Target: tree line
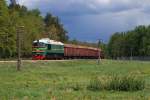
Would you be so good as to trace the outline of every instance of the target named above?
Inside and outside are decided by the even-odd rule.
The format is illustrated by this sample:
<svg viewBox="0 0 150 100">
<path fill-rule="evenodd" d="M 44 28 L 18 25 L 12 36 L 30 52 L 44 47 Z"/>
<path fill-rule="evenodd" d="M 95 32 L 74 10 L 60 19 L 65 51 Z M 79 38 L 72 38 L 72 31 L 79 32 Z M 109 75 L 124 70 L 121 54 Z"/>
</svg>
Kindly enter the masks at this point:
<svg viewBox="0 0 150 100">
<path fill-rule="evenodd" d="M 112 35 L 109 42 L 107 46 L 107 53 L 109 57 L 116 59 L 118 57 L 122 57 L 139 56 L 139 57 L 146 56 L 150 56 L 150 26 L 147 26 L 142 25 L 138 26 L 134 29 L 130 31 L 124 32 L 118 32 Z"/>
<path fill-rule="evenodd" d="M 50 13 L 47 13 L 46 16 L 42 16 L 39 10 L 38 9 L 28 10 L 27 7 L 19 5 L 7 5 L 6 1 L 4 0 L 0 0 L 0 58 L 4 58 L 15 57 L 16 53 L 16 33 L 20 26 L 24 26 L 24 29 L 23 27 L 22 32 L 20 32 L 21 36 L 22 56 L 30 56 L 32 52 L 32 42 L 37 39 L 43 38 L 44 37 L 48 37 L 48 38 L 64 42 L 68 41 L 68 37 L 67 32 L 64 28 L 58 17 L 54 16 Z"/>
</svg>

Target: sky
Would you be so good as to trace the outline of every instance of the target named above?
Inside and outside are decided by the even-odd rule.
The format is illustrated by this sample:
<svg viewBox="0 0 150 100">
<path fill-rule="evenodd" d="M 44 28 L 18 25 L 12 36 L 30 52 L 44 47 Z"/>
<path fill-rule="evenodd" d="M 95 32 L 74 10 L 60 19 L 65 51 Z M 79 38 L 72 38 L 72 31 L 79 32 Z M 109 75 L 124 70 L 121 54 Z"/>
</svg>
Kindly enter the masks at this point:
<svg viewBox="0 0 150 100">
<path fill-rule="evenodd" d="M 33 9 L 37 8 L 41 10 L 42 15 L 44 15 L 48 12 L 50 12 L 56 16 L 58 16 L 63 24 L 65 28 L 68 32 L 69 37 L 72 39 L 77 39 L 82 41 L 95 42 L 99 39 L 101 39 L 105 42 L 109 42 L 108 41 L 110 37 L 113 33 L 118 32 L 126 31 L 134 29 L 136 26 L 141 25 L 149 25 L 150 23 L 150 0 L 16 0 L 19 4 L 27 6 L 29 9 Z"/>
</svg>

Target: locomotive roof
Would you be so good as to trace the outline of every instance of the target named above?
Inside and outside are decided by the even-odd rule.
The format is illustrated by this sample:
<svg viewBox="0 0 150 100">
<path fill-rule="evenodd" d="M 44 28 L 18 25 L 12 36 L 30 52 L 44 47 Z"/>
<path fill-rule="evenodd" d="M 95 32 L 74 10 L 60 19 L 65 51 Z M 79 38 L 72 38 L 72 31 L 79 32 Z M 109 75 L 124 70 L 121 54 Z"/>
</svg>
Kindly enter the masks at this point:
<svg viewBox="0 0 150 100">
<path fill-rule="evenodd" d="M 48 38 L 43 38 L 39 40 L 35 40 L 34 43 L 39 42 L 43 43 L 48 44 L 61 45 L 65 45 L 61 42 L 55 41 L 56 40 L 51 40 Z"/>
</svg>

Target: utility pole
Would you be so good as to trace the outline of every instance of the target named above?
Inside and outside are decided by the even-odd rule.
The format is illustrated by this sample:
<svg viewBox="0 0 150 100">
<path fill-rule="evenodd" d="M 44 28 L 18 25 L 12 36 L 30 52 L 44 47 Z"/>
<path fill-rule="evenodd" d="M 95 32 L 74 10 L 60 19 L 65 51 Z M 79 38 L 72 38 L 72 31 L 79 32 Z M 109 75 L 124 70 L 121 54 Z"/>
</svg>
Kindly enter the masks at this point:
<svg viewBox="0 0 150 100">
<path fill-rule="evenodd" d="M 133 48 L 130 48 L 130 60 L 133 60 Z"/>
<path fill-rule="evenodd" d="M 23 31 L 24 26 L 21 26 L 17 27 L 17 70 L 20 71 L 21 69 L 21 40 L 20 42 L 21 38 L 20 40 L 20 35 Z"/>
<path fill-rule="evenodd" d="M 98 48 L 97 46 L 98 52 L 98 64 L 100 64 L 101 59 L 100 55 L 100 51 L 101 39 L 98 39 L 98 46 L 97 44 Z"/>
</svg>

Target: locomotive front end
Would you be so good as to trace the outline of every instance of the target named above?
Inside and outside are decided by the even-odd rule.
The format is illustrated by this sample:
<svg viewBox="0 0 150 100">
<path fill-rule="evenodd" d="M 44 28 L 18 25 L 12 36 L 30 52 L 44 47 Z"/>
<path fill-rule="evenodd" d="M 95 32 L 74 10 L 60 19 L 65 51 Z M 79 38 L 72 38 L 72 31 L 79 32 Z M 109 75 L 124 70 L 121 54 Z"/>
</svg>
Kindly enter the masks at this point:
<svg viewBox="0 0 150 100">
<path fill-rule="evenodd" d="M 44 60 L 46 56 L 46 53 L 47 47 L 45 43 L 39 41 L 35 41 L 33 42 L 32 53 L 32 59 L 35 60 Z"/>
</svg>

